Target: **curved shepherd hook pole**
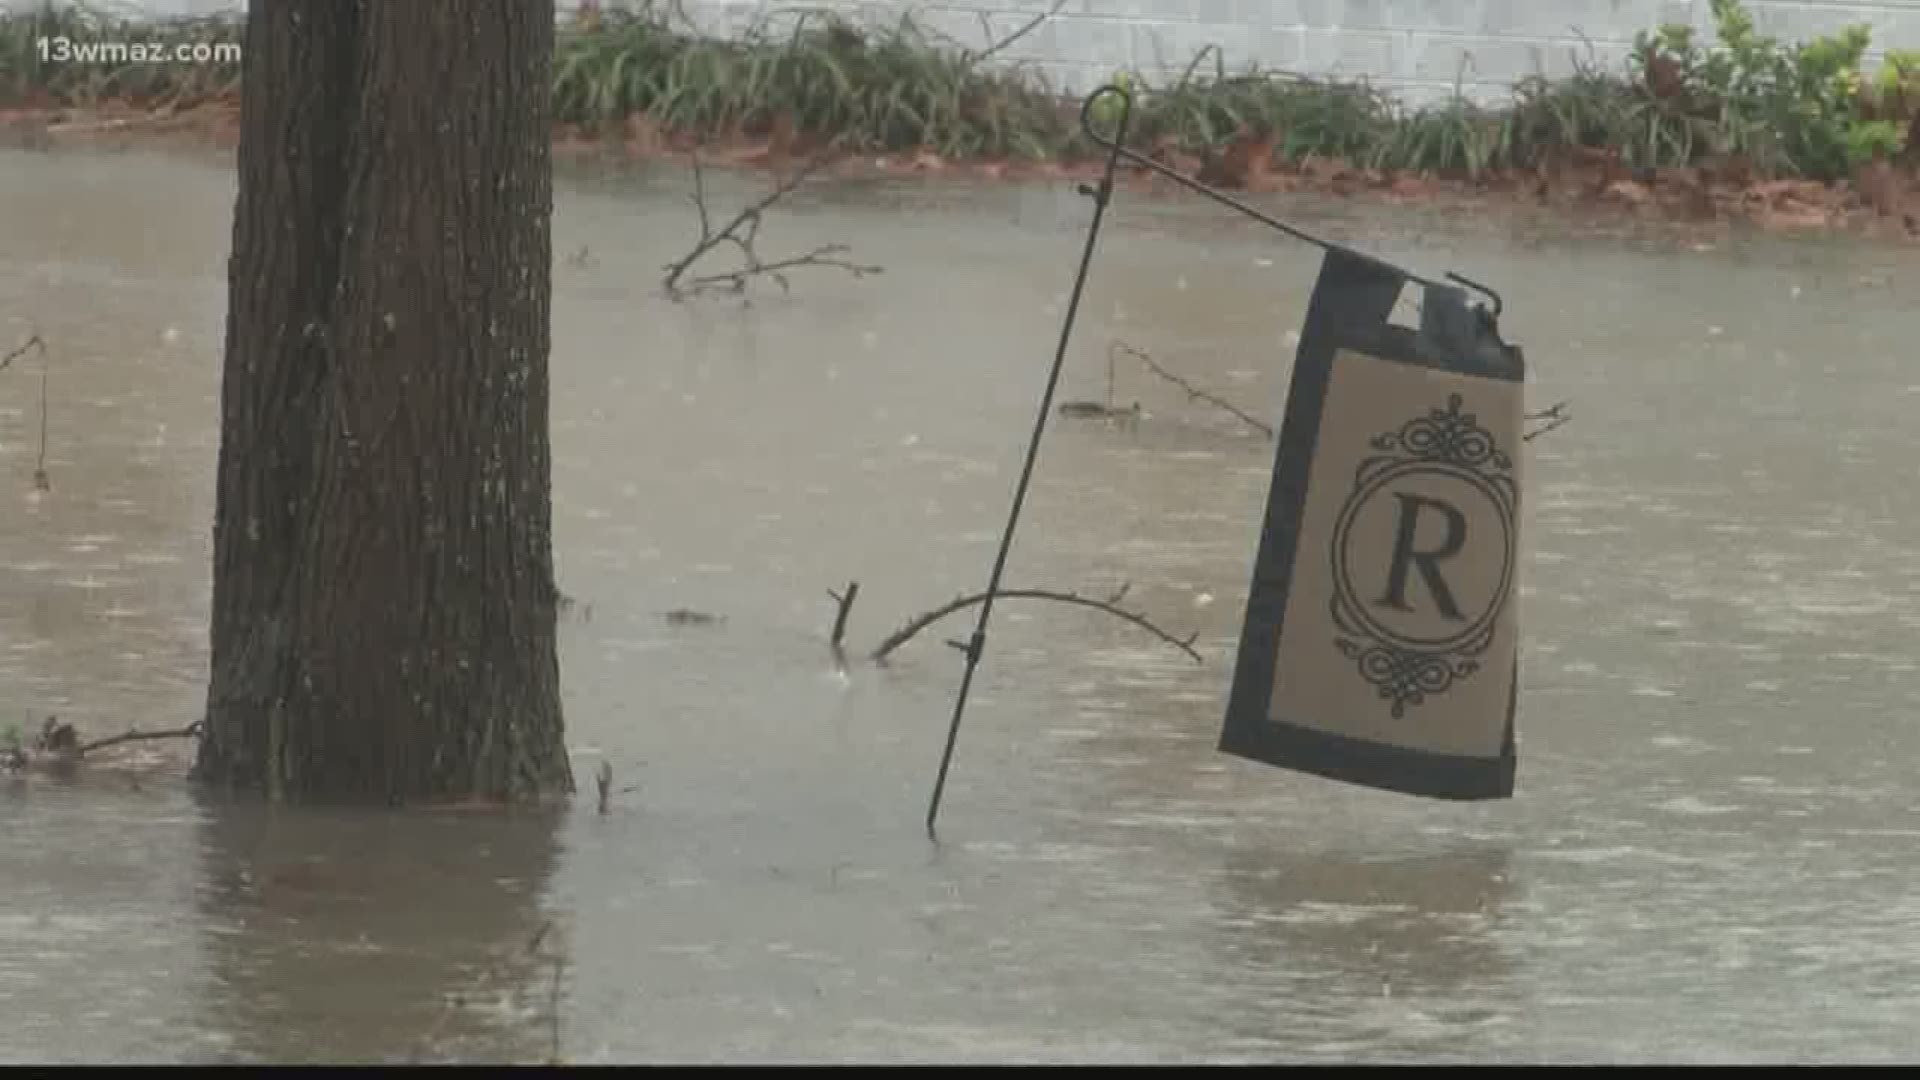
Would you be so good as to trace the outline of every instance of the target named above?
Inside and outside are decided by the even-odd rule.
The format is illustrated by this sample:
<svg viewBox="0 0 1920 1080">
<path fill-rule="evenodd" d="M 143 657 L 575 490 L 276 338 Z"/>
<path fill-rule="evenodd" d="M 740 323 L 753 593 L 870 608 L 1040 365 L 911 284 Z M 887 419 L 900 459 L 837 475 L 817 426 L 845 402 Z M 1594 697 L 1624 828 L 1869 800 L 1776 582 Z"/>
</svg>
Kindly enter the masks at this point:
<svg viewBox="0 0 1920 1080">
<path fill-rule="evenodd" d="M 1081 127 L 1094 143 L 1110 152 L 1109 176 L 1116 160 L 1122 158 L 1158 174 L 1284 234 L 1327 251 L 1339 251 L 1356 259 L 1389 269 L 1396 275 L 1425 286 L 1436 287 L 1438 283 L 1374 257 L 1314 235 L 1270 216 L 1216 189 L 1125 146 L 1125 118 L 1130 116 L 1133 101 L 1126 91 L 1118 86 L 1108 86 L 1094 92 L 1086 101 L 1081 114 Z M 1093 127 L 1091 108 L 1099 98 L 1110 94 L 1120 95 L 1123 100 L 1123 121 L 1116 138 L 1109 140 Z M 1491 314 L 1497 320 L 1503 308 L 1501 298 L 1490 288 L 1452 272 L 1443 275 L 1450 281 L 1486 296 L 1491 303 Z"/>
<path fill-rule="evenodd" d="M 1108 86 L 1092 93 L 1083 104 L 1080 123 L 1108 152 L 1107 163 L 1097 188 L 1080 187 L 1081 192 L 1093 198 L 1095 206 L 1056 350 L 1009 515 L 974 630 L 968 642 L 958 646 L 967 658 L 926 819 L 928 839 L 936 839 L 936 820 L 973 677 L 984 650 L 986 630 L 1000 584 L 1054 397 L 1105 213 L 1112 196 L 1114 180 L 1121 156 L 1129 156 L 1123 149 L 1132 114 L 1132 98 L 1118 87 Z M 1121 107 L 1113 140 L 1105 140 L 1092 130 L 1092 110 L 1097 101 L 1110 94 L 1120 95 Z"/>
<path fill-rule="evenodd" d="M 1080 188 L 1095 200 L 1095 207 L 1055 355 L 1009 515 L 973 633 L 967 643 L 954 643 L 967 658 L 926 819 L 927 836 L 934 840 L 937 816 L 971 683 L 984 649 L 985 635 L 1052 404 L 1104 215 L 1110 202 L 1120 161 L 1125 159 L 1300 241 L 1385 269 L 1397 277 L 1431 288 L 1452 289 L 1463 286 L 1487 297 L 1492 305 L 1482 316 L 1497 322 L 1503 306 L 1499 296 L 1484 286 L 1453 273 L 1444 275 L 1455 285 L 1443 285 L 1371 256 L 1313 235 L 1270 216 L 1125 146 L 1135 104 L 1131 95 L 1121 87 L 1109 85 L 1092 92 L 1083 103 L 1079 122 L 1091 141 L 1108 151 L 1106 165 L 1097 188 Z M 1104 98 L 1119 99 L 1118 121 L 1110 138 L 1094 128 L 1095 106 Z"/>
</svg>

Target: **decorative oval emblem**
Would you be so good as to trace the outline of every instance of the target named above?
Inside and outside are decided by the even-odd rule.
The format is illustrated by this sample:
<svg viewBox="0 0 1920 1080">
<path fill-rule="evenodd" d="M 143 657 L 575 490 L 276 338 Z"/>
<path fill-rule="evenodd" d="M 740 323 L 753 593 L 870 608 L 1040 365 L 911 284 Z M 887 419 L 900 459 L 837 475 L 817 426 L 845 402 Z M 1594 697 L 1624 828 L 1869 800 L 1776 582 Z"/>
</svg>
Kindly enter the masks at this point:
<svg viewBox="0 0 1920 1080">
<path fill-rule="evenodd" d="M 1478 658 L 1489 646 L 1512 589 L 1517 553 L 1517 492 L 1510 459 L 1455 394 L 1444 409 L 1436 409 L 1370 441 L 1376 453 L 1362 462 L 1335 526 L 1330 552 L 1335 587 L 1331 613 L 1343 635 L 1336 644 L 1391 705 L 1394 718 L 1478 670 Z"/>
</svg>

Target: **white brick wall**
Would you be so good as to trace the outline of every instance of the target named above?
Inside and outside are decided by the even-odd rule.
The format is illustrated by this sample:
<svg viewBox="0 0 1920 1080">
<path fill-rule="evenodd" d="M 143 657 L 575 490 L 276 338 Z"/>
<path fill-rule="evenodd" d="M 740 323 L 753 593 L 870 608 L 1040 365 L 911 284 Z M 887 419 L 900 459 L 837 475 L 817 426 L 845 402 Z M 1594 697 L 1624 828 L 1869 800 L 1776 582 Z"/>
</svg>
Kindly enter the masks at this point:
<svg viewBox="0 0 1920 1080">
<path fill-rule="evenodd" d="M 1498 99 L 1515 80 L 1536 72 L 1567 74 L 1580 56 L 1617 69 L 1623 65 L 1635 32 L 1669 22 L 1688 23 L 1710 33 L 1710 0 L 1068 0 L 1055 19 L 1001 55 L 1012 61 L 1036 64 L 1055 84 L 1083 93 L 1127 66 L 1151 73 L 1179 72 L 1203 45 L 1218 44 L 1231 71 L 1253 63 L 1314 75 L 1362 76 L 1415 102 L 1450 93 L 1456 84 L 1476 99 Z M 868 20 L 892 21 L 906 11 L 965 44 L 983 44 L 982 13 L 1001 36 L 1053 3 L 1046 0 L 679 0 L 698 26 L 739 25 L 741 20 L 784 10 L 831 7 Z M 1920 0 L 1746 0 L 1761 30 L 1789 40 L 1831 32 L 1857 21 L 1874 27 L 1876 47 L 1920 48 Z"/>
<path fill-rule="evenodd" d="M 1516 79 L 1535 72 L 1565 74 L 1578 54 L 1618 68 L 1636 31 L 1671 21 L 1710 29 L 1710 0 L 1067 0 L 1056 18 L 1001 54 L 1007 61 L 1033 64 L 1067 91 L 1085 92 L 1125 67 L 1152 73 L 1178 72 L 1205 44 L 1219 45 L 1229 68 L 1243 70 L 1251 63 L 1308 74 L 1365 77 L 1416 102 L 1451 92 L 1456 83 L 1475 98 L 1498 99 Z M 932 28 L 976 47 L 987 40 L 982 14 L 995 37 L 1006 35 L 1054 0 L 677 0 L 692 21 L 715 32 L 736 29 L 759 15 L 830 6 L 861 18 L 891 21 L 910 11 Z M 1763 32 L 1799 39 L 1861 21 L 1874 27 L 1876 47 L 1920 48 L 1920 0 L 1745 0 Z M 239 9 L 238 0 L 121 0 L 125 6 L 159 14 Z M 0 0 L 0 7 L 29 6 L 39 0 Z M 558 0 L 565 11 L 575 0 Z"/>
</svg>

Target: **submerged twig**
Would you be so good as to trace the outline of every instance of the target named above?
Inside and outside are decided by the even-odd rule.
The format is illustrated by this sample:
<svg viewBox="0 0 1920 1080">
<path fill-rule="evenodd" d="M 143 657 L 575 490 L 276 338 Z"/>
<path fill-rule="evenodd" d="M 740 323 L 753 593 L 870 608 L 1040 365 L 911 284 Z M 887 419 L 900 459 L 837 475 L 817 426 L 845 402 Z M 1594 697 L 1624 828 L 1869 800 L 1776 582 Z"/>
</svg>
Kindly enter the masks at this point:
<svg viewBox="0 0 1920 1080">
<path fill-rule="evenodd" d="M 63 768 L 72 766 L 88 755 L 115 746 L 132 742 L 199 737 L 204 725 L 198 721 L 178 729 L 147 731 L 132 727 L 123 733 L 83 743 L 72 724 L 60 722 L 56 716 L 48 716 L 30 747 L 19 746 L 17 729 L 11 733 L 10 745 L 0 751 L 0 768 L 11 770 L 48 766 Z"/>
<path fill-rule="evenodd" d="M 46 466 L 47 447 L 49 358 L 44 340 L 36 333 L 0 360 L 0 372 L 31 350 L 37 350 L 42 364 L 42 374 L 40 400 L 40 428 L 39 449 L 34 476 L 36 490 L 44 492 L 51 490 L 50 479 Z"/>
<path fill-rule="evenodd" d="M 525 946 L 525 950 L 528 955 L 538 955 L 541 946 L 553 929 L 554 924 L 550 918 L 542 922 Z"/>
<path fill-rule="evenodd" d="M 561 1013 L 560 1004 L 565 961 L 563 956 L 557 953 L 549 957 L 552 967 L 552 978 L 549 995 L 548 1010 L 550 1037 L 550 1051 L 548 1065 L 562 1065 L 561 1049 L 562 1045 Z"/>
<path fill-rule="evenodd" d="M 1124 584 L 1105 600 L 1073 593 L 1041 589 L 1002 589 L 993 594 L 996 599 L 1022 599 L 1043 600 L 1086 607 L 1101 611 L 1142 628 L 1166 643 L 1184 652 L 1198 664 L 1203 659 L 1192 646 L 1197 637 L 1197 631 L 1182 639 L 1160 627 L 1143 614 L 1118 607 L 1130 587 Z M 940 607 L 915 617 L 886 638 L 871 654 L 872 660 L 881 661 L 933 623 L 958 611 L 985 602 L 986 593 L 960 596 Z"/>
<path fill-rule="evenodd" d="M 18 347 L 0 359 L 0 371 L 4 371 L 15 360 L 25 355 L 29 350 L 38 349 L 44 357 L 45 345 L 43 340 L 38 334 L 34 334 Z"/>
<path fill-rule="evenodd" d="M 1058 415 L 1064 418 L 1087 419 L 1103 419 L 1122 423 L 1131 426 L 1137 423 L 1142 413 L 1141 405 L 1137 400 L 1125 409 L 1114 406 L 1115 378 L 1115 353 L 1110 349 L 1108 355 L 1105 402 L 1074 400 L 1061 402 L 1056 408 Z"/>
<path fill-rule="evenodd" d="M 1190 399 L 1204 401 L 1229 413 L 1270 440 L 1274 437 L 1274 429 L 1268 424 L 1256 418 L 1224 399 L 1194 386 L 1188 381 L 1164 368 L 1144 351 L 1121 342 L 1114 342 L 1109 351 L 1109 381 L 1111 386 L 1112 376 L 1112 359 L 1118 353 L 1123 352 L 1139 360 L 1156 375 L 1186 391 Z"/>
<path fill-rule="evenodd" d="M 517 965 L 529 961 L 550 963 L 552 972 L 547 995 L 545 1025 L 549 1033 L 549 1065 L 560 1065 L 561 1031 L 560 1001 L 562 976 L 566 960 L 564 946 L 557 946 L 550 950 L 543 948 L 555 934 L 554 919 L 544 919 L 523 946 L 516 950 L 508 950 L 481 969 L 465 989 L 448 993 L 434 1022 L 420 1039 L 412 1056 L 411 1064 L 419 1064 L 423 1055 L 436 1049 L 442 1033 L 455 1015 L 473 999 L 491 990 L 501 982 L 518 981 Z M 522 985 L 507 992 L 519 994 L 531 990 L 530 986 Z"/>
<path fill-rule="evenodd" d="M 99 750 L 129 742 L 199 737 L 203 730 L 203 722 L 197 721 L 178 729 L 144 732 L 136 728 L 129 728 L 126 732 L 97 740 L 79 746 L 77 753 L 81 757 Z"/>
<path fill-rule="evenodd" d="M 1543 425 L 1523 434 L 1523 441 L 1530 441 L 1561 426 L 1570 420 L 1570 415 L 1564 411 L 1569 402 L 1562 401 L 1544 410 L 1526 415 L 1524 419 L 1528 422 L 1537 422 Z"/>
<path fill-rule="evenodd" d="M 547 1065 L 561 1065 L 561 1015 L 560 1008 L 561 986 L 566 957 L 563 949 L 557 948 L 543 954 L 542 947 L 551 935 L 555 925 L 552 919 L 545 919 L 525 947 L 525 954 L 536 960 L 545 959 L 552 965 L 547 1005 L 547 1024 L 550 1035 L 550 1047 Z M 609 768 L 603 761 L 603 769 Z"/>
<path fill-rule="evenodd" d="M 845 631 L 851 609 L 858 595 L 859 584 L 857 580 L 849 582 L 844 593 L 828 590 L 827 595 L 837 603 L 836 615 L 831 632 L 830 643 L 836 653 L 841 651 Z"/>
<path fill-rule="evenodd" d="M 855 263 L 839 257 L 851 250 L 844 244 L 823 245 L 803 254 L 767 262 L 760 257 L 755 245 L 765 210 L 796 189 L 830 160 L 828 152 L 817 155 L 716 231 L 706 201 L 703 170 L 697 151 L 692 158 L 694 192 L 690 195 L 699 216 L 701 235 L 693 249 L 681 259 L 666 266 L 664 288 L 669 297 L 677 301 L 710 289 L 723 288 L 736 294 L 744 294 L 748 281 L 755 276 L 769 276 L 788 292 L 791 286 L 784 272 L 803 266 L 833 267 L 845 270 L 857 278 L 882 272 L 881 267 Z M 746 263 L 741 269 L 692 277 L 683 286 L 682 281 L 694 263 L 724 243 L 738 247 Z"/>
<path fill-rule="evenodd" d="M 1117 408 L 1098 402 L 1071 400 L 1060 403 L 1056 408 L 1058 415 L 1065 418 L 1084 419 L 1102 419 L 1127 423 L 1137 423 L 1142 411 L 1140 404 L 1136 402 L 1126 408 Z"/>
<path fill-rule="evenodd" d="M 1194 386 L 1183 378 L 1167 370 L 1145 351 L 1121 342 L 1115 342 L 1110 346 L 1108 367 L 1109 401 L 1112 393 L 1114 357 L 1121 352 L 1137 359 L 1155 374 L 1185 391 L 1191 399 L 1205 401 L 1231 414 L 1270 440 L 1276 435 L 1272 426 L 1254 417 L 1222 398 Z M 1522 441 L 1530 441 L 1568 422 L 1572 418 L 1565 411 L 1569 402 L 1563 401 L 1543 410 L 1525 414 L 1524 421 L 1542 425 L 1525 433 Z M 1073 403 L 1091 416 L 1098 408 L 1090 404 Z"/>
</svg>

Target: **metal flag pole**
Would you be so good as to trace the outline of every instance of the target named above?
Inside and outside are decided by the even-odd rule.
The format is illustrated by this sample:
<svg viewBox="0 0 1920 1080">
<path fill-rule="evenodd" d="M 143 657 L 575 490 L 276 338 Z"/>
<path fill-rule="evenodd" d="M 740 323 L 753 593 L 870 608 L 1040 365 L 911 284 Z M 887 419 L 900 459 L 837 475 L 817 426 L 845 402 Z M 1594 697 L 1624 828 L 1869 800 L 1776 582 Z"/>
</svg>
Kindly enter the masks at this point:
<svg viewBox="0 0 1920 1080">
<path fill-rule="evenodd" d="M 1304 231 L 1253 208 L 1216 189 L 1125 146 L 1135 101 L 1122 87 L 1108 85 L 1087 96 L 1080 112 L 1080 126 L 1093 142 L 1107 151 L 1106 165 L 1097 187 L 1080 189 L 1095 200 L 1095 208 L 1031 439 L 974 631 L 967 643 L 951 643 L 965 654 L 966 661 L 925 822 L 929 839 L 936 839 L 936 821 L 973 678 L 984 651 L 986 632 L 1037 458 L 1105 214 L 1112 197 L 1119 164 L 1123 158 L 1286 235 L 1329 252 L 1337 252 L 1427 287 L 1457 290 L 1461 285 L 1489 298 L 1492 308 L 1482 316 L 1496 322 L 1504 305 L 1491 289 L 1449 271 L 1445 276 L 1454 285 L 1444 285 Z M 1107 97 L 1119 97 L 1120 107 L 1115 132 L 1109 137 L 1094 129 L 1093 115 L 1096 104 Z"/>
<path fill-rule="evenodd" d="M 1122 91 L 1123 103 L 1114 141 L 1101 143 L 1108 149 L 1107 163 L 1097 187 L 1080 189 L 1094 199 L 1094 212 L 1066 311 L 1059 340 L 1009 514 L 974 631 L 962 649 L 967 659 L 925 821 L 928 839 L 935 839 L 936 821 L 970 688 L 984 649 L 986 631 L 1028 489 L 1066 354 L 1103 220 L 1113 192 L 1114 181 L 1131 117 L 1132 99 Z M 1084 130 L 1092 131 L 1090 110 L 1105 91 L 1088 96 L 1082 107 L 1080 121 Z"/>
<path fill-rule="evenodd" d="M 1120 95 L 1124 102 L 1122 118 L 1130 117 L 1132 102 L 1125 89 L 1110 85 L 1095 91 L 1088 99 L 1082 111 L 1082 129 L 1094 143 L 1108 150 L 1113 157 L 1126 159 L 1288 236 L 1326 251 L 1335 251 L 1386 270 L 1407 280 L 1429 287 L 1448 287 L 1370 255 L 1314 235 L 1253 208 L 1221 191 L 1125 146 L 1125 121 L 1112 141 L 1094 129 L 1090 122 L 1091 107 L 1101 96 Z M 1486 296 L 1492 303 L 1492 315 L 1497 319 L 1503 307 L 1500 297 L 1491 289 L 1456 273 L 1448 272 L 1443 276 L 1455 284 L 1469 288 Z"/>
</svg>

